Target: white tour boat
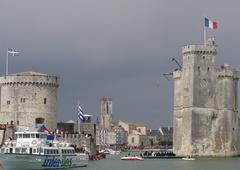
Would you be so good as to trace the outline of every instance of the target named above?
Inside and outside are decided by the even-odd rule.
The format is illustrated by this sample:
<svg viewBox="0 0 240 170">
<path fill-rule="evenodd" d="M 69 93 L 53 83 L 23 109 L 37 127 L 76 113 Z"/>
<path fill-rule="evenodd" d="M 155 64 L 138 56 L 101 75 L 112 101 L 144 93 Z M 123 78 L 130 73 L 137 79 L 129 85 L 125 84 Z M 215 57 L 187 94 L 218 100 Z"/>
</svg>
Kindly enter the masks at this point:
<svg viewBox="0 0 240 170">
<path fill-rule="evenodd" d="M 71 147 L 69 143 L 63 142 L 56 140 L 47 140 L 47 135 L 43 132 L 30 132 L 15 132 L 16 137 L 16 141 L 9 139 L 3 145 L 0 150 L 0 162 L 5 170 L 27 170 L 32 169 L 36 170 L 45 169 L 61 169 L 79 167 L 88 166 L 88 155 L 85 153 L 76 153 L 74 147 Z"/>
<path fill-rule="evenodd" d="M 142 157 L 138 156 L 125 156 L 120 158 L 122 159 L 120 160 L 140 160 L 140 161 L 144 160 Z"/>
</svg>

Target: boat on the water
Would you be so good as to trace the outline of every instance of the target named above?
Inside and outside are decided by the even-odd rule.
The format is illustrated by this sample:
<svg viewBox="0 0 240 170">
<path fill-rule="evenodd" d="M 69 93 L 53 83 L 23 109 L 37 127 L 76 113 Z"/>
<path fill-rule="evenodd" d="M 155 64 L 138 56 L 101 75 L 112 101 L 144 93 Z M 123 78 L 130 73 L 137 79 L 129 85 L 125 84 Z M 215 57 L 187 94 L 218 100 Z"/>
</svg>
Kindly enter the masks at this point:
<svg viewBox="0 0 240 170">
<path fill-rule="evenodd" d="M 106 148 L 106 149 L 99 151 L 101 153 L 113 155 L 117 155 L 121 153 L 121 151 L 114 150 L 109 148 Z"/>
<path fill-rule="evenodd" d="M 144 160 L 142 157 L 138 156 L 124 156 L 126 157 L 121 157 L 121 160 L 142 160 L 140 161 Z"/>
<path fill-rule="evenodd" d="M 14 170 L 21 169 L 28 170 L 32 169 L 36 170 L 45 169 L 61 169 L 87 166 L 89 157 L 86 153 L 77 153 L 74 148 L 68 143 L 62 141 L 54 140 L 47 140 L 47 135 L 43 132 L 31 132 L 26 131 L 26 132 L 15 132 L 16 141 L 9 139 L 3 145 L 0 150 L 0 162 L 5 170 Z"/>
<path fill-rule="evenodd" d="M 176 159 L 183 158 L 183 156 L 176 156 L 176 154 L 171 151 L 145 151 L 142 155 L 143 158 L 146 159 Z"/>
<path fill-rule="evenodd" d="M 184 157 L 181 159 L 189 161 L 195 160 L 195 158 L 191 157 Z"/>
</svg>

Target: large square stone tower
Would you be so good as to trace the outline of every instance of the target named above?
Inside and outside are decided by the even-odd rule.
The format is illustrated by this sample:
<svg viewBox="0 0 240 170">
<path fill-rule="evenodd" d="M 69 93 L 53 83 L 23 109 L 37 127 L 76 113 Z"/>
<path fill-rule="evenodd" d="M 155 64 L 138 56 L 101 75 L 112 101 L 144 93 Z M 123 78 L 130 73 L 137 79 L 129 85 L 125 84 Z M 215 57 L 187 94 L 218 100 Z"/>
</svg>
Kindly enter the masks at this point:
<svg viewBox="0 0 240 170">
<path fill-rule="evenodd" d="M 101 125 L 106 128 L 109 129 L 111 127 L 112 119 L 112 98 L 110 97 L 103 97 L 101 100 Z"/>
<path fill-rule="evenodd" d="M 224 65 L 219 68 L 215 68 L 215 60 L 217 52 L 214 39 L 209 39 L 205 44 L 193 45 L 185 45 L 182 49 L 182 69 L 173 72 L 174 84 L 174 101 L 173 124 L 174 131 L 173 134 L 173 146 L 174 152 L 178 155 L 187 156 L 185 155 L 202 156 L 231 156 L 239 154 L 239 121 L 237 107 L 237 85 L 239 77 L 239 72 L 228 65 Z"/>
</svg>

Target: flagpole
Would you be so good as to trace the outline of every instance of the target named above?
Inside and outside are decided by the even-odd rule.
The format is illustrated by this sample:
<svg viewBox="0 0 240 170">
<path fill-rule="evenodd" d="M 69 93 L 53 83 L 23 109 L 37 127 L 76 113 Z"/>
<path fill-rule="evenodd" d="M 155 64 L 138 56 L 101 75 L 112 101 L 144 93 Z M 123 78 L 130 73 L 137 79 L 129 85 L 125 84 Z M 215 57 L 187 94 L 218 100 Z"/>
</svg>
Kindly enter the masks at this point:
<svg viewBox="0 0 240 170">
<path fill-rule="evenodd" d="M 206 44 L 206 27 L 204 25 L 204 44 Z"/>
<path fill-rule="evenodd" d="M 78 126 L 77 124 L 78 128 L 79 129 L 77 129 L 79 134 L 81 134 L 80 131 L 80 121 L 81 121 L 79 117 L 80 116 L 76 116 L 78 117 Z M 77 108 L 80 104 L 80 101 L 78 99 L 78 103 Z"/>
<path fill-rule="evenodd" d="M 8 75 L 8 50 L 7 48 L 6 61 L 6 75 Z"/>
</svg>

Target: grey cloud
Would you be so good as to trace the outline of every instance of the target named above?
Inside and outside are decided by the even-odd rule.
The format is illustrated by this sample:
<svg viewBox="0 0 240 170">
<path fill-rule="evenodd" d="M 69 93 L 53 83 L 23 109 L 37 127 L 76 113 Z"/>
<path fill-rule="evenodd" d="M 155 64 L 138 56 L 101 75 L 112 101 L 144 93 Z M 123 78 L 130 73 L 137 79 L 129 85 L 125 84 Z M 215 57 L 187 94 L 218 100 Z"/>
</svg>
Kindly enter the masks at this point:
<svg viewBox="0 0 240 170">
<path fill-rule="evenodd" d="M 216 19 L 219 25 L 219 30 L 215 32 L 208 31 L 209 36 L 215 35 L 218 45 L 217 65 L 227 63 L 235 67 L 239 67 L 238 47 L 240 38 L 238 33 L 239 27 L 239 2 L 235 0 L 226 1 L 208 0 L 197 1 L 189 0 L 100 0 L 34 0 L 11 0 L 7 1 L 1 0 L 0 5 L 0 64 L 0 72 L 3 76 L 5 72 L 5 62 L 6 48 L 11 47 L 21 51 L 21 55 L 10 59 L 10 73 L 28 70 L 33 70 L 50 74 L 55 74 L 60 77 L 59 100 L 59 120 L 76 119 L 76 102 L 79 98 L 85 111 L 98 116 L 100 109 L 100 98 L 104 96 L 111 96 L 113 100 L 114 119 L 144 121 L 149 127 L 156 128 L 162 125 L 171 125 L 172 115 L 173 89 L 172 81 L 166 81 L 160 74 L 176 69 L 176 65 L 169 60 L 172 56 L 181 61 L 181 46 L 188 43 L 201 43 L 203 39 L 203 15 L 208 16 L 212 19 Z"/>
</svg>

